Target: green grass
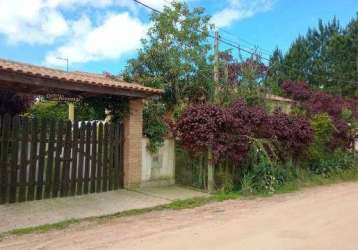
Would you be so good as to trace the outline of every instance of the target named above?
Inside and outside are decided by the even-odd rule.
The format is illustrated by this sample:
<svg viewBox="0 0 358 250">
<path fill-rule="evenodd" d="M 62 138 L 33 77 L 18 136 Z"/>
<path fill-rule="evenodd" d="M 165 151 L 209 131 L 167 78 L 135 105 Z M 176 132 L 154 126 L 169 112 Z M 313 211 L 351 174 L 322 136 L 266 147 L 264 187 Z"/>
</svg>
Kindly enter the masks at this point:
<svg viewBox="0 0 358 250">
<path fill-rule="evenodd" d="M 33 233 L 43 233 L 47 232 L 51 230 L 59 230 L 64 229 L 71 225 L 80 223 L 82 221 L 80 220 L 70 219 L 72 220 L 68 220 L 57 223 L 51 224 L 45 224 L 40 226 L 23 228 L 12 230 L 2 234 L 0 234 L 0 240 L 7 236 L 14 235 L 21 235 Z"/>
<path fill-rule="evenodd" d="M 309 172 L 302 171 L 300 175 L 295 179 L 286 183 L 282 186 L 277 189 L 275 193 L 285 193 L 297 191 L 303 188 L 315 187 L 316 186 L 335 184 L 343 182 L 358 181 L 358 170 L 346 170 L 341 172 L 333 174 L 327 177 L 325 177 L 318 175 L 314 175 L 307 173 Z"/>
<path fill-rule="evenodd" d="M 315 175 L 310 175 L 306 172 L 302 171 L 295 179 L 286 183 L 282 186 L 278 188 L 274 194 L 261 193 L 251 194 L 243 194 L 240 192 L 232 192 L 226 193 L 220 192 L 207 197 L 200 197 L 182 200 L 177 200 L 165 205 L 156 206 L 151 208 L 137 209 L 126 211 L 104 216 L 86 218 L 84 219 L 74 219 L 52 224 L 48 224 L 44 225 L 13 230 L 5 233 L 0 234 L 0 241 L 6 237 L 14 235 L 21 235 L 35 233 L 45 233 L 54 230 L 60 230 L 65 229 L 72 225 L 84 222 L 104 223 L 116 218 L 132 216 L 138 215 L 154 211 L 169 210 L 175 210 L 188 209 L 202 206 L 214 202 L 221 202 L 226 200 L 245 199 L 252 199 L 258 197 L 268 197 L 273 195 L 298 191 L 305 188 L 323 185 L 327 185 L 344 182 L 354 181 L 358 181 L 358 170 L 348 170 L 343 172 L 332 175 L 328 177 L 324 177 Z"/>
</svg>

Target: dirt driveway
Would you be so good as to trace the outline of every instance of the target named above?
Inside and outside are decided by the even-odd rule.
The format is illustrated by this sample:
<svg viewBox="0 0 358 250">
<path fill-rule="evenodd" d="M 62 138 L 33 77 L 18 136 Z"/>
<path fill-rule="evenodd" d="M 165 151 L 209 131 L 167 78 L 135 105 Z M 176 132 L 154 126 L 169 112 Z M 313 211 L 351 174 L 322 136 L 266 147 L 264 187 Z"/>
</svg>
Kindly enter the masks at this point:
<svg viewBox="0 0 358 250">
<path fill-rule="evenodd" d="M 261 199 L 240 201 L 240 200 L 211 204 L 199 208 L 176 211 L 159 211 L 131 217 L 113 219 L 102 224 L 84 223 L 62 231 L 54 231 L 44 234 L 35 234 L 9 238 L 0 242 L 0 249 L 127 249 L 164 250 L 187 249 L 242 249 L 246 250 L 255 249 L 269 249 L 275 250 L 286 249 L 339 249 L 358 249 L 358 183 L 347 183 L 333 186 L 323 187 L 306 190 L 302 192 Z"/>
</svg>

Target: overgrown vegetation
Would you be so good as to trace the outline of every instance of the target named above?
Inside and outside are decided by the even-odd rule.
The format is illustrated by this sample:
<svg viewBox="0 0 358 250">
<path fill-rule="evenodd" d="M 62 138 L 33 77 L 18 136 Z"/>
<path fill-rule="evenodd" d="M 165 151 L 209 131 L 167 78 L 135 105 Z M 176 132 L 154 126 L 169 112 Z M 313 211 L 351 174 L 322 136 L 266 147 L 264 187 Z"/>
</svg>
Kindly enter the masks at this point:
<svg viewBox="0 0 358 250">
<path fill-rule="evenodd" d="M 5 91 L 1 90 L 0 93 L 0 115 L 2 115 L 6 113 L 13 115 L 17 114 L 22 113 L 29 109 L 34 100 L 33 97 L 29 96 L 20 96 L 15 93 L 16 92 L 9 91 Z"/>
<path fill-rule="evenodd" d="M 304 172 L 306 176 L 320 176 L 324 178 L 348 171 L 358 171 L 357 164 L 357 158 L 353 153 L 353 143 L 356 137 L 356 128 L 355 123 L 357 115 L 356 103 L 352 100 L 334 96 L 320 91 L 315 91 L 303 82 L 290 81 L 283 84 L 282 92 L 297 101 L 294 114 L 286 114 L 279 111 L 269 113 L 262 107 L 248 105 L 242 100 L 236 101 L 227 107 L 221 107 L 217 105 L 195 105 L 188 108 L 177 121 L 174 132 L 182 147 L 189 151 L 192 158 L 198 158 L 211 147 L 215 157 L 217 171 L 216 178 L 217 189 L 225 191 L 238 190 L 244 193 L 273 193 L 288 182 L 293 182 L 299 176 L 298 172 Z M 204 168 L 198 165 L 199 170 Z M 196 163 L 202 164 L 201 160 Z"/>
<path fill-rule="evenodd" d="M 146 103 L 143 112 L 143 117 L 144 121 L 143 128 L 143 132 L 146 137 L 150 139 L 147 148 L 151 153 L 155 153 L 164 143 L 164 139 L 168 132 L 168 126 L 163 120 L 164 115 L 166 111 L 165 112 L 165 107 L 163 103 L 159 102 L 152 101 Z"/>
</svg>

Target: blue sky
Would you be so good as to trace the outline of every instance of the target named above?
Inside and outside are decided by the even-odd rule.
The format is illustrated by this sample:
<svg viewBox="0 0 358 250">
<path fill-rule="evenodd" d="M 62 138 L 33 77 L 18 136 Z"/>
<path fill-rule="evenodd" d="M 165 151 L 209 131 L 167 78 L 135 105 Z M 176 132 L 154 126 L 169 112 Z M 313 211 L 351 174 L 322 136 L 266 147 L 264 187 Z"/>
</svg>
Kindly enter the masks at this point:
<svg viewBox="0 0 358 250">
<path fill-rule="evenodd" d="M 101 73 L 105 70 L 115 74 L 121 71 L 129 58 L 135 57 L 136 51 L 140 46 L 140 40 L 145 34 L 150 25 L 148 21 L 149 11 L 130 0 L 0 0 L 0 57 L 19 61 L 65 69 L 65 63 L 56 57 L 68 57 L 70 61 L 70 70 L 77 70 Z M 305 34 L 308 28 L 316 25 L 319 18 L 328 21 L 335 15 L 344 26 L 358 11 L 358 0 L 220 0 L 186 0 L 192 8 L 200 6 L 204 7 L 209 15 L 213 16 L 212 22 L 223 29 L 222 34 L 225 38 L 238 42 L 244 47 L 249 48 L 255 44 L 269 52 L 278 47 L 285 51 L 299 34 Z M 141 0 L 147 4 L 160 10 L 170 0 Z"/>
</svg>

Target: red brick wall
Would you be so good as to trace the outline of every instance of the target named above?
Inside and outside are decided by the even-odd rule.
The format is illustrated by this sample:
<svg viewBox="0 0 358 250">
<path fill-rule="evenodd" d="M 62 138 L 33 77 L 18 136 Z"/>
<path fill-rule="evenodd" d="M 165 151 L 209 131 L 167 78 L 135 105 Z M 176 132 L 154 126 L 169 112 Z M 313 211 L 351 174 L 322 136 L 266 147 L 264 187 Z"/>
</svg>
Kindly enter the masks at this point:
<svg viewBox="0 0 358 250">
<path fill-rule="evenodd" d="M 130 113 L 124 121 L 124 146 L 123 150 L 124 184 L 124 188 L 130 188 L 137 187 L 141 184 L 142 152 L 142 141 L 143 119 L 142 113 L 143 111 L 143 99 L 134 99 L 129 101 L 129 105 Z"/>
</svg>

